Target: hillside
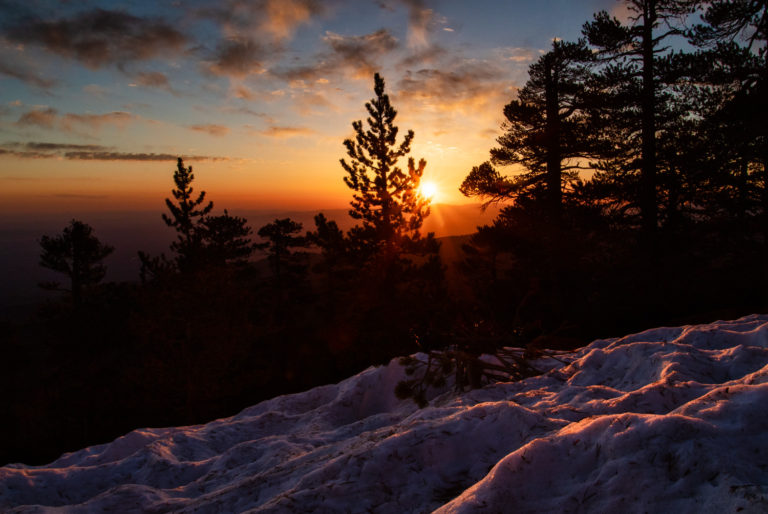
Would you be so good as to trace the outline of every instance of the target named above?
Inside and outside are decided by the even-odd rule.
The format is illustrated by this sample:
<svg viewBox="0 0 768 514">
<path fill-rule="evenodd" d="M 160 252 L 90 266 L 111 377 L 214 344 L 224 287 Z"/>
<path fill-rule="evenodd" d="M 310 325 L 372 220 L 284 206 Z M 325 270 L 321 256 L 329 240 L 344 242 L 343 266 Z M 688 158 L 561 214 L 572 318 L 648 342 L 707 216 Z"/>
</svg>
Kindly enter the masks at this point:
<svg viewBox="0 0 768 514">
<path fill-rule="evenodd" d="M 196 426 L 136 430 L 108 444 L 67 454 L 46 466 L 9 465 L 0 469 L 0 509 L 12 512 L 40 512 L 39 506 L 72 506 L 71 512 L 121 510 L 201 512 L 444 512 L 762 512 L 768 509 L 768 412 L 768 315 L 752 315 L 737 320 L 673 328 L 658 328 L 616 339 L 599 340 L 568 355 L 543 375 L 514 383 L 501 383 L 470 392 L 435 391 L 429 406 L 419 410 L 413 403 L 396 399 L 392 391 L 405 372 L 395 360 L 385 367 L 371 368 L 340 383 L 262 402 L 232 417 Z"/>
</svg>

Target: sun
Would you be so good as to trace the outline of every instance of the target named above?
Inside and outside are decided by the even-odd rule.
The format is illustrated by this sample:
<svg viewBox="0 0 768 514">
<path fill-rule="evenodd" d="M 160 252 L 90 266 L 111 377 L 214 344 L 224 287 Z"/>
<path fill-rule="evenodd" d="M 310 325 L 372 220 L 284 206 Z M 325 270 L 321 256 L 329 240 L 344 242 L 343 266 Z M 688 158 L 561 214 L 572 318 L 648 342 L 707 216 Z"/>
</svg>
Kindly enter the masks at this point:
<svg viewBox="0 0 768 514">
<path fill-rule="evenodd" d="M 422 182 L 419 188 L 420 194 L 427 199 L 434 199 L 438 192 L 438 188 L 434 182 L 426 181 Z"/>
</svg>

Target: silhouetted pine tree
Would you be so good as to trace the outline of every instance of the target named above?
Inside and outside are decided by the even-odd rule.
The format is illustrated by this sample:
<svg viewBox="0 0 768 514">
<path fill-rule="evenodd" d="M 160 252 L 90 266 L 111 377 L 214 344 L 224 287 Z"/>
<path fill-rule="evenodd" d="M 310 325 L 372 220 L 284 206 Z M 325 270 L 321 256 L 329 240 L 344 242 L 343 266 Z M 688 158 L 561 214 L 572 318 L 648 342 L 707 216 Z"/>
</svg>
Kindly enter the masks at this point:
<svg viewBox="0 0 768 514">
<path fill-rule="evenodd" d="M 583 31 L 590 44 L 596 48 L 606 64 L 601 71 L 603 88 L 610 93 L 607 111 L 613 125 L 613 145 L 621 147 L 623 155 L 607 166 L 611 172 L 623 174 L 630 187 L 633 172 L 640 171 L 634 203 L 640 208 L 643 230 L 648 235 L 655 233 L 658 223 L 657 186 L 657 139 L 663 127 L 658 118 L 664 107 L 662 80 L 659 71 L 659 57 L 669 53 L 668 37 L 682 34 L 682 30 L 676 28 L 675 22 L 693 10 L 696 0 L 625 0 L 625 5 L 631 13 L 627 26 L 604 11 L 595 14 L 593 21 L 584 24 Z"/>
<path fill-rule="evenodd" d="M 582 42 L 573 43 L 554 41 L 552 49 L 529 68 L 529 79 L 516 98 L 504 107 L 505 122 L 502 128 L 506 131 L 498 140 L 499 146 L 491 150 L 491 163 L 498 165 L 522 165 L 525 171 L 512 177 L 503 177 L 487 162 L 473 169 L 459 188 L 465 196 L 477 196 L 491 202 L 501 200 L 514 200 L 519 197 L 534 197 L 546 204 L 545 210 L 554 224 L 559 223 L 562 213 L 563 188 L 577 179 L 577 170 L 586 168 L 586 161 L 594 152 L 591 147 L 596 141 L 583 113 L 586 82 L 589 76 L 588 64 L 594 57 Z"/>
<path fill-rule="evenodd" d="M 265 243 L 259 244 L 258 247 L 267 251 L 269 263 L 275 278 L 280 284 L 286 276 L 295 276 L 303 274 L 306 268 L 304 264 L 297 261 L 294 248 L 306 248 L 308 244 L 307 237 L 299 235 L 302 231 L 302 224 L 294 221 L 289 218 L 279 219 L 260 228 L 258 232 L 259 237 L 269 240 Z"/>
<path fill-rule="evenodd" d="M 177 241 L 172 243 L 171 249 L 177 253 L 176 261 L 179 269 L 193 268 L 198 265 L 201 258 L 203 242 L 203 232 L 200 227 L 205 217 L 213 208 L 213 202 L 205 202 L 205 191 L 201 191 L 195 198 L 192 184 L 194 177 L 191 166 L 187 168 L 184 167 L 182 158 L 178 158 L 177 167 L 173 177 L 176 188 L 172 192 L 175 202 L 168 197 L 165 201 L 171 215 L 162 214 L 162 218 L 168 226 L 174 228 L 177 232 Z"/>
<path fill-rule="evenodd" d="M 73 219 L 59 236 L 43 236 L 40 241 L 42 252 L 40 258 L 40 265 L 57 272 L 65 274 L 70 278 L 70 290 L 75 306 L 81 303 L 83 289 L 96 284 L 102 280 L 106 272 L 106 268 L 102 261 L 114 251 L 114 247 L 101 243 L 93 233 L 92 227 L 80 221 Z M 40 284 L 46 288 L 58 289 L 58 284 L 52 283 Z"/>
<path fill-rule="evenodd" d="M 215 216 L 205 216 L 200 223 L 200 228 L 205 262 L 212 265 L 219 266 L 230 264 L 244 264 L 251 256 L 256 248 L 250 237 L 252 230 L 247 225 L 247 219 L 236 216 L 230 216 L 225 208 L 224 214 Z"/>
<path fill-rule="evenodd" d="M 765 122 L 768 113 L 768 3 L 760 0 L 716 0 L 709 3 L 702 17 L 704 24 L 697 25 L 689 34 L 691 42 L 703 49 L 699 56 L 700 76 L 717 96 L 710 104 L 711 111 L 706 118 L 710 130 L 719 141 L 719 160 L 726 186 L 726 198 L 731 199 L 743 221 L 749 213 L 762 213 L 764 238 L 768 241 L 768 129 Z"/>
<path fill-rule="evenodd" d="M 432 233 L 425 238 L 419 232 L 425 217 L 429 215 L 429 200 L 419 194 L 418 189 L 426 164 L 422 158 L 417 166 L 413 158 L 409 157 L 405 171 L 398 166 L 398 160 L 409 153 L 414 135 L 413 131 L 408 131 L 401 143 L 397 144 L 398 128 L 393 124 L 397 114 L 384 90 L 385 84 L 383 78 L 377 73 L 374 77 L 374 90 L 376 97 L 364 105 L 369 113 L 366 130 L 361 120 L 352 123 L 356 138 L 343 141 L 350 161 L 341 158 L 341 164 L 348 176 L 344 177 L 345 184 L 354 191 L 350 215 L 363 223 L 350 231 L 349 236 L 366 254 L 373 255 L 382 253 L 391 257 L 411 253 L 419 254 L 432 253 L 436 251 Z"/>
</svg>

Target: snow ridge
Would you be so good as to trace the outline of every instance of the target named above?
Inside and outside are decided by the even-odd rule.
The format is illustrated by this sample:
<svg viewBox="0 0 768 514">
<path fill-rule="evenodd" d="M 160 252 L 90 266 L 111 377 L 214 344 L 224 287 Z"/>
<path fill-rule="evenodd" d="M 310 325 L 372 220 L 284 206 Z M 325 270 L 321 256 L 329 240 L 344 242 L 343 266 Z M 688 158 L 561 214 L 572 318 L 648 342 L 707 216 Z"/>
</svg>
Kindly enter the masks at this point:
<svg viewBox="0 0 768 514">
<path fill-rule="evenodd" d="M 419 409 L 410 401 L 397 400 L 392 391 L 405 372 L 395 360 L 385 367 L 371 368 L 340 383 L 265 401 L 232 417 L 197 426 L 136 430 L 110 443 L 72 452 L 45 466 L 9 465 L 0 469 L 0 510 L 8 512 L 88 512 L 108 510 L 154 512 L 457 512 L 762 512 L 768 510 L 768 331 L 768 315 L 752 315 L 733 321 L 674 328 L 658 328 L 618 339 L 598 340 L 566 357 L 567 362 L 541 376 L 514 383 L 501 383 L 459 395 L 437 390 L 427 408 Z"/>
</svg>

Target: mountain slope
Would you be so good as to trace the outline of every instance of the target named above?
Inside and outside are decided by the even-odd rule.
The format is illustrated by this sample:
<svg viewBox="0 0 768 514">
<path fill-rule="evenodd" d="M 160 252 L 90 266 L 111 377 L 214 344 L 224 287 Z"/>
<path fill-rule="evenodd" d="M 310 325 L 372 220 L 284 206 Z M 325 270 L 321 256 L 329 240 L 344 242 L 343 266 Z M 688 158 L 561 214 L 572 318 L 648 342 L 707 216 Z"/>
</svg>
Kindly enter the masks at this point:
<svg viewBox="0 0 768 514">
<path fill-rule="evenodd" d="M 395 398 L 392 390 L 405 373 L 397 363 L 367 370 L 343 382 L 265 401 L 232 417 L 197 426 L 137 430 L 113 442 L 68 454 L 44 467 L 13 465 L 0 468 L 0 508 L 14 512 L 41 512 L 40 506 L 69 506 L 67 513 L 114 509 L 154 512 L 423 512 L 437 509 L 441 512 L 752 512 L 768 510 L 768 370 L 768 315 L 753 315 L 734 321 L 675 328 L 659 328 L 618 339 L 600 340 L 569 355 L 564 363 L 541 376 L 514 383 L 503 383 L 461 394 L 437 391 L 426 409 Z"/>
</svg>

